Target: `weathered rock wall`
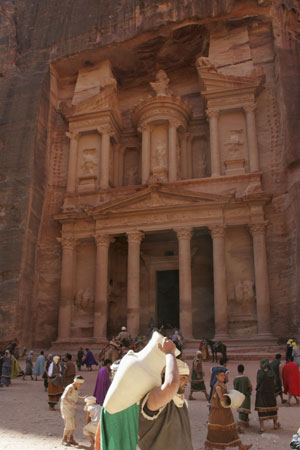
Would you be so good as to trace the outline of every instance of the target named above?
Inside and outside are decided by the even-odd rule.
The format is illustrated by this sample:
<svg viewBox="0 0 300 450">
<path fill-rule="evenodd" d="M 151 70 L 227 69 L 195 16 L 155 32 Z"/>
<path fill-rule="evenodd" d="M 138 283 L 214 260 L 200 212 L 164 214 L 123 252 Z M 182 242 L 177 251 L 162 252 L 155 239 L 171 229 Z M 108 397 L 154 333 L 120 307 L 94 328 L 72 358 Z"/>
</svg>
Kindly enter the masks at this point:
<svg viewBox="0 0 300 450">
<path fill-rule="evenodd" d="M 59 211 L 66 182 L 67 140 L 64 136 L 66 126 L 55 108 L 55 100 L 50 96 L 49 66 L 51 62 L 85 51 L 133 39 L 146 32 L 153 39 L 157 30 L 172 23 L 201 23 L 209 30 L 211 42 L 228 42 L 221 32 L 230 29 L 242 38 L 240 42 L 233 41 L 226 49 L 228 61 L 224 63 L 224 71 L 232 66 L 235 70 L 262 67 L 266 75 L 266 88 L 260 97 L 258 108 L 259 143 L 263 164 L 263 181 L 265 190 L 274 196 L 267 210 L 267 217 L 270 224 L 267 237 L 273 322 L 279 335 L 285 336 L 291 331 L 289 317 L 299 308 L 300 296 L 299 166 L 300 156 L 300 84 L 299 6 L 296 0 L 278 1 L 193 0 L 166 2 L 162 0 L 144 1 L 140 0 L 92 1 L 74 0 L 4 0 L 0 6 L 0 181 L 1 192 L 0 215 L 0 320 L 5 326 L 1 328 L 0 339 L 12 338 L 17 334 L 28 346 L 37 332 L 39 345 L 56 338 L 57 305 L 59 300 L 60 249 L 56 239 L 59 229 L 52 216 Z"/>
</svg>

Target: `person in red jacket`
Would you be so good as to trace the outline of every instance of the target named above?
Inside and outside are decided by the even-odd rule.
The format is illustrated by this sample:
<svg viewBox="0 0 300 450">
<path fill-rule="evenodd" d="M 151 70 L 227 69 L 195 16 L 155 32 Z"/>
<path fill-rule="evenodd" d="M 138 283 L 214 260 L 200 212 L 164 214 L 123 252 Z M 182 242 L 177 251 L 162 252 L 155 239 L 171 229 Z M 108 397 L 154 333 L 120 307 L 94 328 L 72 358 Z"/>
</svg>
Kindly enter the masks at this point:
<svg viewBox="0 0 300 450">
<path fill-rule="evenodd" d="M 300 397 L 300 375 L 299 370 L 297 364 L 293 362 L 293 358 L 294 357 L 290 356 L 287 363 L 283 366 L 283 375 L 284 393 L 288 395 L 288 400 L 287 405 L 291 407 L 291 399 L 293 395 L 298 405 L 300 400 L 296 397 Z"/>
</svg>

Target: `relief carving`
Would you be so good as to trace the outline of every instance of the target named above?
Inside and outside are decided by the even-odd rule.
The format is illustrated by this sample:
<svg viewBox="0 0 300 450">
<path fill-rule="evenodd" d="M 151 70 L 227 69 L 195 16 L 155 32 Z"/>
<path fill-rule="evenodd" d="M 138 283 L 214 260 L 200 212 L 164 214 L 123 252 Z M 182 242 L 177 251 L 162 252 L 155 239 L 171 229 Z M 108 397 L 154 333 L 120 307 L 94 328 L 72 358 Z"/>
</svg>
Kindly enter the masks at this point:
<svg viewBox="0 0 300 450">
<path fill-rule="evenodd" d="M 82 160 L 81 164 L 82 174 L 86 176 L 92 175 L 93 177 L 95 174 L 97 166 L 96 151 L 95 147 L 92 149 L 87 149 L 83 150 L 82 155 Z"/>
<path fill-rule="evenodd" d="M 168 77 L 166 72 L 163 70 L 159 70 L 156 75 L 156 81 L 154 82 L 150 82 L 150 85 L 155 92 L 157 97 L 158 96 L 171 96 L 172 94 L 171 90 L 168 87 L 169 81 L 170 81 Z"/>
<path fill-rule="evenodd" d="M 81 289 L 76 293 L 75 300 L 75 305 L 78 309 L 86 312 L 92 310 L 93 310 L 94 298 L 94 296 L 90 288 L 85 288 L 87 289 Z"/>
<path fill-rule="evenodd" d="M 213 72 L 217 72 L 216 66 L 212 63 L 208 57 L 204 57 L 202 56 L 196 59 L 196 67 L 201 70 L 202 69 Z"/>
<path fill-rule="evenodd" d="M 231 159 L 235 159 L 240 157 L 242 148 L 244 144 L 244 140 L 243 138 L 244 132 L 243 128 L 238 130 L 230 130 L 230 135 L 225 144 L 225 145 L 228 149 L 228 154 Z"/>
</svg>

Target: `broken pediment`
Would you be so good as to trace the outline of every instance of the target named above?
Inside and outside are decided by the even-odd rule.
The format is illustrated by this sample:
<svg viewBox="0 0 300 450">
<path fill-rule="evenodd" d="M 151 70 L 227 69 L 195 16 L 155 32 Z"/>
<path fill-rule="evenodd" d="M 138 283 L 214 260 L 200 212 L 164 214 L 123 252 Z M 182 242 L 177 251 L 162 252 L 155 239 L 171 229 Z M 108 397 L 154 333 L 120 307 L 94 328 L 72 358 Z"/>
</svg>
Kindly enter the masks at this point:
<svg viewBox="0 0 300 450">
<path fill-rule="evenodd" d="M 201 204 L 206 205 L 210 204 L 211 205 L 230 202 L 232 196 L 208 194 L 206 193 L 197 193 L 189 191 L 180 190 L 180 192 L 170 189 L 163 188 L 159 189 L 154 189 L 150 187 L 134 194 L 124 199 L 113 201 L 92 209 L 85 210 L 88 215 L 92 216 L 96 216 L 104 214 L 113 214 L 130 212 L 135 211 L 143 211 L 151 209 L 155 210 L 163 208 L 181 207 L 195 205 L 201 206 Z"/>
<path fill-rule="evenodd" d="M 206 96 L 206 94 L 225 91 L 244 90 L 244 89 L 251 90 L 257 94 L 259 90 L 261 90 L 264 79 L 264 75 L 255 71 L 252 76 L 239 76 L 227 75 L 219 73 L 214 64 L 206 57 L 201 57 L 197 59 L 196 65 L 198 72 L 201 90 L 202 94 Z"/>
</svg>

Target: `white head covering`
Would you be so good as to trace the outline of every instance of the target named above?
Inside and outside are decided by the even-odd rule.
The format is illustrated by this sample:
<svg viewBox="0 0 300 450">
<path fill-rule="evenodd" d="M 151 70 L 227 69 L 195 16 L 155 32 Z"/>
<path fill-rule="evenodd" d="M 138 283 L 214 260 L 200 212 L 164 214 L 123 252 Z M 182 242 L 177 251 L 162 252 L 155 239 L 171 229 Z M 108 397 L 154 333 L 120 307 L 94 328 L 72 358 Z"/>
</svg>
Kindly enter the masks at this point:
<svg viewBox="0 0 300 450">
<path fill-rule="evenodd" d="M 122 326 L 121 330 L 124 331 L 126 331 L 127 330 L 125 326 Z"/>
<path fill-rule="evenodd" d="M 96 397 L 92 396 L 87 396 L 89 397 L 86 397 L 84 401 L 85 401 L 87 407 L 88 406 L 96 403 Z"/>
<path fill-rule="evenodd" d="M 60 357 L 56 355 L 56 356 L 53 357 L 53 360 L 56 365 L 59 361 L 60 359 Z"/>
<path fill-rule="evenodd" d="M 85 380 L 82 376 L 82 378 L 78 378 L 81 376 L 79 375 L 78 375 L 74 377 L 74 383 L 77 383 L 82 384 L 86 381 Z"/>
</svg>

